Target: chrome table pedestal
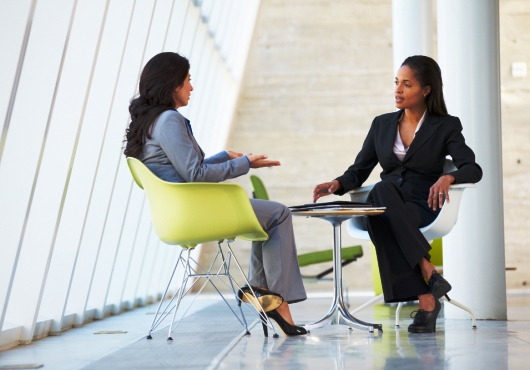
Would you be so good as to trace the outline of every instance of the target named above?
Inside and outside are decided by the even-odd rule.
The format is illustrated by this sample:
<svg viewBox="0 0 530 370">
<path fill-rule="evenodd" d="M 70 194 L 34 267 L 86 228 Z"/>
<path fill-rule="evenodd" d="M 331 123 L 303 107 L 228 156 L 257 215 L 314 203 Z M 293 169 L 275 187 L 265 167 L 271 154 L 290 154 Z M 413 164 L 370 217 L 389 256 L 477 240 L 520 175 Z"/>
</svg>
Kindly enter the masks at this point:
<svg viewBox="0 0 530 370">
<path fill-rule="evenodd" d="M 304 325 L 305 329 L 310 330 L 325 326 L 339 324 L 367 331 L 373 333 L 375 329 L 382 331 L 382 325 L 369 323 L 360 320 L 351 315 L 346 307 L 343 298 L 342 275 L 342 255 L 341 250 L 342 246 L 341 237 L 341 223 L 351 218 L 358 216 L 375 215 L 383 213 L 383 210 L 358 209 L 348 209 L 345 210 L 292 211 L 292 215 L 299 216 L 322 218 L 333 225 L 334 233 L 333 258 L 334 282 L 334 288 L 333 301 L 327 314 L 321 319 L 313 323 Z"/>
</svg>

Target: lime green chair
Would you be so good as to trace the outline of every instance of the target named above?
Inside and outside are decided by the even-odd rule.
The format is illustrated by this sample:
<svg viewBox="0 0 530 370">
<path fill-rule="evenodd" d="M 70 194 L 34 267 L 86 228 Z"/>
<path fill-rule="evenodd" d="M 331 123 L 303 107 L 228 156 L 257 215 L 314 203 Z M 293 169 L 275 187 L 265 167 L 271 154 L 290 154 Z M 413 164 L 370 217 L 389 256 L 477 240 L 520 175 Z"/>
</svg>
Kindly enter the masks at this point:
<svg viewBox="0 0 530 370">
<path fill-rule="evenodd" d="M 163 181 L 156 176 L 140 161 L 134 158 L 126 158 L 129 168 L 137 185 L 145 191 L 149 205 L 154 230 L 162 242 L 172 245 L 180 245 L 182 249 L 152 323 L 146 339 L 152 339 L 151 334 L 174 308 L 173 318 L 169 326 L 168 341 L 172 340 L 172 332 L 178 324 L 174 325 L 176 313 L 183 297 L 202 278 L 206 279 L 196 295 L 198 295 L 209 282 L 220 295 L 242 325 L 248 330 L 248 325 L 240 306 L 241 319 L 224 298 L 212 279 L 216 278 L 232 291 L 237 300 L 237 291 L 233 285 L 239 286 L 230 274 L 230 264 L 233 259 L 246 283 L 250 285 L 229 243 L 237 237 L 253 241 L 263 241 L 268 239 L 268 235 L 259 224 L 245 191 L 239 186 L 235 184 L 203 183 L 174 183 Z M 190 256 L 190 252 L 199 244 L 214 241 L 218 241 L 218 251 L 214 261 L 221 260 L 221 266 L 218 270 L 212 271 L 214 263 L 211 264 L 208 270 L 203 268 Z M 184 268 L 181 286 L 160 314 L 162 304 L 179 264 Z M 221 244 L 226 239 L 228 251 L 224 253 Z M 230 286 L 219 278 L 226 277 Z M 183 257 L 183 252 L 187 252 L 187 258 Z M 175 300 L 173 308 L 167 310 Z M 187 284 L 191 277 L 191 287 Z"/>
<path fill-rule="evenodd" d="M 329 249 L 321 251 L 307 253 L 298 255 L 298 263 L 300 267 L 308 266 L 321 263 L 333 261 L 333 251 Z M 358 245 L 356 246 L 342 247 L 342 267 L 343 267 L 355 261 L 359 258 L 363 256 L 363 251 L 362 246 Z M 253 190 L 253 197 L 257 199 L 270 200 L 266 189 L 261 179 L 257 176 L 251 174 L 250 179 Z M 308 283 L 328 280 L 332 282 L 332 278 L 325 277 L 334 271 L 332 267 L 312 276 L 303 275 L 302 277 L 304 282 Z M 346 292 L 346 303 L 349 308 L 348 292 L 348 288 L 344 281 L 343 286 Z"/>
</svg>

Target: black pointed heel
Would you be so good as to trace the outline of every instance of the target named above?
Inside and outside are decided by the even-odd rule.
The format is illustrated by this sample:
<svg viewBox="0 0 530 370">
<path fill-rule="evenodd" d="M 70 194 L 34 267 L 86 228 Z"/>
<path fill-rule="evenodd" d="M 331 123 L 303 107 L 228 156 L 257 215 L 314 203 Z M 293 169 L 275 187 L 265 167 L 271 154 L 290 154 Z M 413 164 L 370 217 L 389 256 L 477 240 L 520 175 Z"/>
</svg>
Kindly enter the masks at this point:
<svg viewBox="0 0 530 370">
<path fill-rule="evenodd" d="M 285 335 L 292 336 L 303 335 L 307 334 L 307 330 L 302 327 L 296 326 L 290 324 L 275 310 L 272 310 L 265 313 L 269 318 L 274 320 L 278 325 Z M 264 329 L 265 333 L 265 331 L 265 324 Z"/>
<path fill-rule="evenodd" d="M 429 279 L 428 283 L 432 293 L 435 299 L 439 299 L 445 295 L 447 298 L 447 294 L 452 288 L 448 281 L 443 278 L 437 271 L 433 271 Z"/>
<path fill-rule="evenodd" d="M 262 307 L 265 312 L 273 310 L 280 306 L 283 302 L 283 298 L 280 294 L 262 289 L 252 286 L 244 286 L 239 289 L 238 294 L 238 305 L 241 306 L 241 302 L 247 302 L 252 304 L 258 311 L 262 311 Z"/>
<path fill-rule="evenodd" d="M 262 320 L 262 325 L 265 338 L 266 337 L 268 337 L 268 328 L 266 324 L 266 322 L 265 324 Z"/>
<path fill-rule="evenodd" d="M 410 317 L 413 318 L 413 322 L 408 328 L 408 332 L 413 333 L 432 333 L 436 331 L 436 320 L 441 309 L 441 305 L 438 299 L 435 299 L 435 307 L 433 311 L 427 311 L 420 309 L 411 313 Z"/>
</svg>

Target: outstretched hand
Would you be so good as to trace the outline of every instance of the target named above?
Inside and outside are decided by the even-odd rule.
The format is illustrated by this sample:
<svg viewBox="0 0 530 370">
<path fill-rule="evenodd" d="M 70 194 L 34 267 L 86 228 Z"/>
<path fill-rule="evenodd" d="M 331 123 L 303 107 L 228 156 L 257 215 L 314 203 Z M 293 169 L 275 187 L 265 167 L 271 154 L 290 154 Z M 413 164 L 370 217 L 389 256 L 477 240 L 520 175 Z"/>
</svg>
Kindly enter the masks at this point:
<svg viewBox="0 0 530 370">
<path fill-rule="evenodd" d="M 429 196 L 427 201 L 429 207 L 436 211 L 438 207 L 442 209 L 444 196 L 448 204 L 450 201 L 449 194 L 449 190 L 450 186 L 456 179 L 451 175 L 447 174 L 440 177 L 436 183 L 430 188 Z"/>
<path fill-rule="evenodd" d="M 313 202 L 316 202 L 319 198 L 332 194 L 338 190 L 339 190 L 343 187 L 342 186 L 338 180 L 333 180 L 333 181 L 320 184 L 316 185 L 313 191 Z"/>
<path fill-rule="evenodd" d="M 275 160 L 267 160 L 268 156 L 264 154 L 260 155 L 258 155 L 248 154 L 247 156 L 250 162 L 250 168 L 258 168 L 267 167 L 280 166 L 281 164 L 279 161 Z"/>
<path fill-rule="evenodd" d="M 233 151 L 229 150 L 225 151 L 228 153 L 230 160 L 240 157 L 244 156 L 243 155 L 243 153 Z"/>
</svg>

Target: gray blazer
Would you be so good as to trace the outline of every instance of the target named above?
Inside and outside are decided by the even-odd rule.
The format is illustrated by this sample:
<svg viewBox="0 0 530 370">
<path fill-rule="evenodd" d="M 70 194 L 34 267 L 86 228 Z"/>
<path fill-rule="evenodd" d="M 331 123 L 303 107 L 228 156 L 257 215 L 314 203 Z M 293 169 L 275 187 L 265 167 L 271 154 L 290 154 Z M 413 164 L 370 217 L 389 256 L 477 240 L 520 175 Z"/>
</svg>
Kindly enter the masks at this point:
<svg viewBox="0 0 530 370">
<path fill-rule="evenodd" d="M 139 159 L 158 177 L 169 182 L 219 182 L 246 174 L 250 169 L 248 158 L 244 156 L 230 160 L 228 153 L 224 151 L 207 158 L 188 127 L 188 120 L 175 110 L 167 110 L 161 114 L 154 124 L 152 131 L 151 138 L 147 140 L 142 153 Z"/>
</svg>

